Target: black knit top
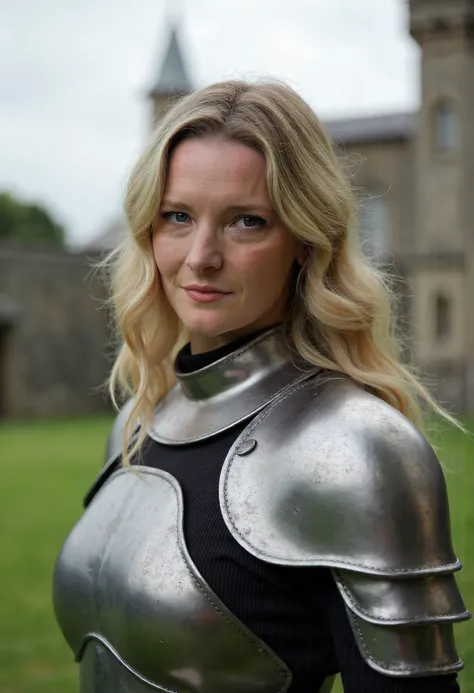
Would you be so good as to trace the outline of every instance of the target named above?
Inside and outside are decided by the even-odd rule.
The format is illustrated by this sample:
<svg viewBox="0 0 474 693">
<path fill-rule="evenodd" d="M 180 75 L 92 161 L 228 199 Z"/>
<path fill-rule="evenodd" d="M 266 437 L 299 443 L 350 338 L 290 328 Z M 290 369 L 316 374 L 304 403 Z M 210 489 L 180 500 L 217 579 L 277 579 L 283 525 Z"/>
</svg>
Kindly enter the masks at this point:
<svg viewBox="0 0 474 693">
<path fill-rule="evenodd" d="M 168 446 L 147 439 L 139 463 L 169 472 L 181 484 L 184 501 L 184 534 L 189 554 L 202 576 L 231 612 L 278 655 L 291 670 L 293 678 L 289 693 L 315 693 L 327 676 L 341 672 L 345 693 L 460 693 L 456 674 L 423 678 L 392 678 L 376 672 L 361 657 L 351 630 L 344 604 L 329 569 L 310 567 L 288 567 L 265 563 L 250 554 L 234 540 L 226 526 L 221 513 L 218 492 L 221 469 L 228 451 L 247 423 L 238 425 L 208 440 L 184 446 Z M 181 372 L 190 372 L 206 366 L 231 352 L 243 343 L 235 343 L 203 354 L 191 355 L 189 345 L 183 348 L 177 358 Z"/>
</svg>

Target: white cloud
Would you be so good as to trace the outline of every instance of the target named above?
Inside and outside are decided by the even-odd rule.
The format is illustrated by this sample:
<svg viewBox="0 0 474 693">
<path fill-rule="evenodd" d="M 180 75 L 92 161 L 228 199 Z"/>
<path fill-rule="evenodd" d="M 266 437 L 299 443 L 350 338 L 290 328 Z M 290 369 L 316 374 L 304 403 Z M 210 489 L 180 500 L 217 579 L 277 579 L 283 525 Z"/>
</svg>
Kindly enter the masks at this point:
<svg viewBox="0 0 474 693">
<path fill-rule="evenodd" d="M 118 210 L 128 171 L 143 142 L 149 123 L 150 109 L 145 100 L 146 91 L 157 74 L 159 62 L 166 43 L 163 1 L 149 0 L 84 0 L 79 3 L 72 0 L 19 0 L 3 9 L 0 30 L 0 188 L 11 188 L 28 197 L 44 200 L 69 227 L 72 239 L 77 240 L 93 236 Z M 271 75 L 288 80 L 322 116 L 414 108 L 417 96 L 416 72 L 417 50 L 407 34 L 404 0 L 386 0 L 381 4 L 368 0 L 238 0 L 186 0 L 181 32 L 192 75 L 199 86 L 224 77 Z"/>
</svg>

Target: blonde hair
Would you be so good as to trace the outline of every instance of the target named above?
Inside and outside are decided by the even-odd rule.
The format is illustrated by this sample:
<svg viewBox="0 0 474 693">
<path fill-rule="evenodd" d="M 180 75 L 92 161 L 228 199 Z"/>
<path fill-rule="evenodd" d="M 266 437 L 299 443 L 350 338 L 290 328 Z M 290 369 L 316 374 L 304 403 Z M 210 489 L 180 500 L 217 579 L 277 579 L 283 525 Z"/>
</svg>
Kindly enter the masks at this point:
<svg viewBox="0 0 474 693">
<path fill-rule="evenodd" d="M 151 234 L 159 212 L 169 158 L 175 146 L 184 139 L 192 137 L 217 136 L 241 142 L 262 154 L 265 159 L 268 190 L 277 214 L 291 233 L 306 245 L 308 256 L 288 309 L 286 328 L 292 346 L 308 363 L 346 374 L 407 416 L 422 431 L 422 404 L 453 422 L 453 418 L 437 404 L 410 368 L 402 364 L 393 316 L 395 293 L 391 287 L 390 277 L 366 259 L 357 240 L 356 202 L 352 188 L 327 134 L 311 108 L 288 86 L 278 82 L 227 81 L 196 91 L 175 104 L 156 127 L 149 144 L 132 171 L 126 193 L 125 208 L 129 232 L 123 244 L 105 260 L 111 271 L 111 297 L 117 329 L 123 341 L 110 376 L 110 392 L 115 405 L 117 392 L 124 398 L 132 396 L 134 401 L 124 432 L 123 463 L 127 464 L 143 443 L 156 403 L 174 384 L 173 363 L 177 351 L 186 338 L 183 328 L 164 296 L 151 247 Z M 131 445 L 131 437 L 139 421 L 141 425 Z"/>
</svg>

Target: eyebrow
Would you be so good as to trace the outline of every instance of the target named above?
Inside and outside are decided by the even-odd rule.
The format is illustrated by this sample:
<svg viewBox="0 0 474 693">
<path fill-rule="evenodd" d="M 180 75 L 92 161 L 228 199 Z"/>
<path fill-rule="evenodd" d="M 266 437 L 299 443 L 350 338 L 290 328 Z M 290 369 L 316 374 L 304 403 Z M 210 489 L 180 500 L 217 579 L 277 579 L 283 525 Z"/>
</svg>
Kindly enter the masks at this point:
<svg viewBox="0 0 474 693">
<path fill-rule="evenodd" d="M 233 205 L 228 208 L 227 207 L 228 211 L 239 213 L 240 212 L 247 212 L 251 210 L 257 212 L 269 214 L 273 213 L 273 209 L 257 204 L 250 203 L 246 205 Z"/>
<path fill-rule="evenodd" d="M 274 213 L 274 210 L 268 207 L 250 202 L 251 203 L 246 204 L 232 205 L 224 209 L 228 212 L 236 213 L 255 212 L 264 213 L 269 215 Z M 191 206 L 177 200 L 166 199 L 162 199 L 161 207 L 168 207 L 174 209 L 182 209 L 191 211 L 192 207 Z"/>
<path fill-rule="evenodd" d="M 189 209 L 190 211 L 191 207 L 190 206 L 178 201 L 174 201 L 170 199 L 162 199 L 160 207 L 169 207 L 173 209 Z"/>
</svg>

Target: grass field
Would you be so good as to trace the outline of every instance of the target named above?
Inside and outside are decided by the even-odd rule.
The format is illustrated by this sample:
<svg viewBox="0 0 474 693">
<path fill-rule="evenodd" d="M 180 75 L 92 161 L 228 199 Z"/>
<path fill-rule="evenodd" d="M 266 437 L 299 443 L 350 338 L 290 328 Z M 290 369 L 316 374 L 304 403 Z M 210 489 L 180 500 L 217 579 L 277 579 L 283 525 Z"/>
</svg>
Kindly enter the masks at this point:
<svg viewBox="0 0 474 693">
<path fill-rule="evenodd" d="M 0 428 L 1 483 L 0 488 L 0 523 L 2 534 L 2 549 L 0 553 L 0 573 L 2 581 L 2 598 L 0 602 L 0 693 L 72 693 L 77 691 L 77 668 L 57 628 L 51 608 L 51 572 L 56 555 L 68 531 L 81 512 L 81 498 L 100 467 L 110 417 L 97 417 L 78 421 L 3 424 Z M 432 436 L 445 466 L 450 495 L 454 542 L 465 568 L 459 575 L 459 580 L 468 608 L 474 609 L 474 457 L 474 442 L 452 429 L 445 429 Z M 458 628 L 458 645 L 466 664 L 466 671 L 461 677 L 463 693 L 474 693 L 474 619 Z M 474 433 L 474 422 L 470 422 L 470 428 Z"/>
</svg>

